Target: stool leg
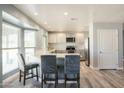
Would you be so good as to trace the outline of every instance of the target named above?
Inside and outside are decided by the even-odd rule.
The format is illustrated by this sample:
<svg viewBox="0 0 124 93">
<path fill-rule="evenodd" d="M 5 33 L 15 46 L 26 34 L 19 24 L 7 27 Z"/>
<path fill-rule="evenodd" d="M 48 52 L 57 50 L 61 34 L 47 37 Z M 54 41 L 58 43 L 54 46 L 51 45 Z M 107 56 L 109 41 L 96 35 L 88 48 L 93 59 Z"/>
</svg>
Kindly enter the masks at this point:
<svg viewBox="0 0 124 93">
<path fill-rule="evenodd" d="M 21 82 L 21 69 L 19 72 L 19 82 Z"/>
<path fill-rule="evenodd" d="M 36 69 L 37 81 L 39 81 L 38 72 L 38 67 L 36 67 Z"/>
<path fill-rule="evenodd" d="M 56 89 L 57 81 L 57 74 L 55 74 L 55 87 Z"/>
<path fill-rule="evenodd" d="M 80 74 L 78 74 L 78 88 L 80 88 Z"/>
<path fill-rule="evenodd" d="M 25 85 L 26 77 L 26 71 L 24 71 L 24 78 L 23 85 Z"/>
<path fill-rule="evenodd" d="M 66 87 L 67 75 L 65 73 L 65 89 Z"/>
<path fill-rule="evenodd" d="M 33 68 L 31 69 L 32 77 L 33 79 Z"/>
<path fill-rule="evenodd" d="M 43 74 L 41 74 L 41 86 L 43 89 Z"/>
<path fill-rule="evenodd" d="M 46 84 L 46 80 L 45 80 L 47 76 L 46 75 L 48 74 L 44 74 L 44 84 Z"/>
</svg>

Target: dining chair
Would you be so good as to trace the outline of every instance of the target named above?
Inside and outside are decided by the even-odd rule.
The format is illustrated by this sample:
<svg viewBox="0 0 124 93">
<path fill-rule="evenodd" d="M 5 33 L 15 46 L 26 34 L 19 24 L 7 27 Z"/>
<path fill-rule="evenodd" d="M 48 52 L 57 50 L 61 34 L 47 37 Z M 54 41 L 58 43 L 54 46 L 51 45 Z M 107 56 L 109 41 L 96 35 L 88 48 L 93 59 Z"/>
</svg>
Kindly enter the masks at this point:
<svg viewBox="0 0 124 93">
<path fill-rule="evenodd" d="M 65 80 L 65 88 L 66 86 L 67 81 L 77 81 L 78 85 L 79 88 L 80 86 L 80 56 L 78 55 L 66 55 L 65 58 L 64 66 Z"/>
<path fill-rule="evenodd" d="M 22 56 L 24 55 L 20 53 L 16 55 L 18 56 L 19 73 L 19 82 L 21 82 L 22 75 L 24 77 L 23 84 L 24 86 L 26 83 L 26 79 L 31 79 L 29 78 L 37 77 L 37 82 L 39 80 L 38 75 L 38 68 L 39 64 L 37 63 L 27 63 L 29 64 L 26 63 L 24 57 Z M 36 76 L 34 73 L 33 69 L 36 69 Z M 32 76 L 29 76 L 30 75 Z M 28 76 L 28 77 L 27 78 L 27 76 Z"/>
<path fill-rule="evenodd" d="M 55 88 L 58 82 L 58 75 L 57 70 L 56 57 L 55 55 L 42 55 L 41 58 L 41 67 L 42 65 L 41 70 L 42 70 L 41 73 L 42 71 L 41 78 L 42 81 L 41 82 L 41 87 L 44 87 L 43 84 L 44 86 L 44 82 L 46 84 L 47 81 L 55 81 Z"/>
</svg>

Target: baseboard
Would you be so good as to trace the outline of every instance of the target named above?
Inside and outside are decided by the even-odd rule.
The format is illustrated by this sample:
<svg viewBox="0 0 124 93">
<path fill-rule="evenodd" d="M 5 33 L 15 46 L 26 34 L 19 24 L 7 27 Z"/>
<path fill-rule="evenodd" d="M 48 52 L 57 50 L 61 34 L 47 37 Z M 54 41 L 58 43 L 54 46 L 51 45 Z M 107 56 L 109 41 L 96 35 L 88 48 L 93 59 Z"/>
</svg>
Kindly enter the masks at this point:
<svg viewBox="0 0 124 93">
<path fill-rule="evenodd" d="M 101 70 L 97 67 L 90 66 L 90 68 L 94 69 L 95 70 Z M 118 67 L 117 70 L 124 70 L 123 67 Z"/>
<path fill-rule="evenodd" d="M 91 66 L 89 67 L 93 69 L 93 66 L 89 65 Z"/>
<path fill-rule="evenodd" d="M 123 67 L 118 67 L 117 70 L 123 70 Z"/>
<path fill-rule="evenodd" d="M 90 65 L 90 69 L 91 68 L 95 70 L 99 70 L 99 68 L 98 67 L 94 67 Z"/>
<path fill-rule="evenodd" d="M 13 75 L 19 71 L 18 67 L 17 69 L 12 70 L 14 71 L 9 72 L 4 75 L 3 76 L 3 80 L 4 80 L 9 77 Z"/>
<path fill-rule="evenodd" d="M 94 70 L 99 70 L 99 68 L 97 67 L 95 67 Z"/>
<path fill-rule="evenodd" d="M 93 66 L 89 65 L 91 66 L 89 67 L 93 69 Z"/>
</svg>

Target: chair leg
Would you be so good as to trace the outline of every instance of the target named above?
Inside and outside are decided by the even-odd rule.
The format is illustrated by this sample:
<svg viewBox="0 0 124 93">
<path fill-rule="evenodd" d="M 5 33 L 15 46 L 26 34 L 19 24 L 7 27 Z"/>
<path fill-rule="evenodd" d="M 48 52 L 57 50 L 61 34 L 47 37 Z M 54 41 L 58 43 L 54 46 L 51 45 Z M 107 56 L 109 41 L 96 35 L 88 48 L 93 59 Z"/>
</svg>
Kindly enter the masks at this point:
<svg viewBox="0 0 124 93">
<path fill-rule="evenodd" d="M 44 84 L 46 84 L 46 80 L 45 79 L 47 76 L 47 74 L 44 74 Z"/>
<path fill-rule="evenodd" d="M 24 78 L 23 85 L 25 85 L 26 79 L 26 71 L 24 71 Z"/>
<path fill-rule="evenodd" d="M 37 81 L 39 81 L 38 72 L 38 68 L 36 66 L 36 69 Z"/>
<path fill-rule="evenodd" d="M 78 88 L 80 88 L 80 78 L 78 81 Z"/>
<path fill-rule="evenodd" d="M 65 73 L 65 89 L 66 87 L 67 75 Z"/>
<path fill-rule="evenodd" d="M 43 89 L 43 73 L 41 76 L 41 86 Z"/>
<path fill-rule="evenodd" d="M 58 74 L 55 74 L 55 89 L 58 83 Z"/>
<path fill-rule="evenodd" d="M 56 84 L 56 79 L 55 82 L 55 86 L 54 86 L 56 89 L 57 82 Z"/>
<path fill-rule="evenodd" d="M 56 77 L 57 75 L 56 80 L 57 85 L 58 83 L 58 72 L 57 74 Z"/>
<path fill-rule="evenodd" d="M 80 74 L 77 74 L 78 81 L 77 79 L 78 84 L 78 88 L 80 88 Z"/>
<path fill-rule="evenodd" d="M 31 69 L 32 77 L 33 79 L 33 68 Z"/>
<path fill-rule="evenodd" d="M 19 72 L 19 82 L 21 82 L 21 69 Z"/>
</svg>

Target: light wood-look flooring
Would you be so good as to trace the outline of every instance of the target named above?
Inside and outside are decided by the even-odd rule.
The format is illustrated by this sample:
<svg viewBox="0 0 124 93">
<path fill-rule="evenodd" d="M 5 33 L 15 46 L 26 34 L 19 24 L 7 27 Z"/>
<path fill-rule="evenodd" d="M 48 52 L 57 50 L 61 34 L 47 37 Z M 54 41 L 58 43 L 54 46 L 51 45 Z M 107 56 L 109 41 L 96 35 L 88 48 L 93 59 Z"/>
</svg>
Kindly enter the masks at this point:
<svg viewBox="0 0 124 93">
<path fill-rule="evenodd" d="M 80 87 L 83 88 L 123 88 L 124 86 L 124 71 L 118 70 L 94 70 L 86 66 L 85 66 L 84 62 L 81 62 L 80 73 Z M 5 80 L 4 79 L 4 83 L 3 87 L 8 87 L 21 88 L 25 88 L 29 87 L 34 88 L 40 87 L 40 83 L 36 81 L 34 80 L 36 79 L 27 80 L 26 82 L 26 86 L 22 86 L 24 85 L 18 81 L 18 74 L 16 74 L 11 77 Z M 65 84 L 63 82 L 63 85 L 61 83 L 58 87 L 65 87 L 63 86 Z M 77 87 L 73 84 L 69 86 L 67 86 L 71 88 L 72 87 Z M 49 87 L 51 86 L 46 86 Z"/>
<path fill-rule="evenodd" d="M 120 88 L 124 87 L 124 71 L 118 70 L 94 70 L 88 67 L 83 64 L 81 64 L 81 71 L 80 69 L 81 73 L 80 78 L 81 78 L 80 83 L 81 81 L 81 87 L 84 88 L 82 87 L 95 88 Z"/>
</svg>

